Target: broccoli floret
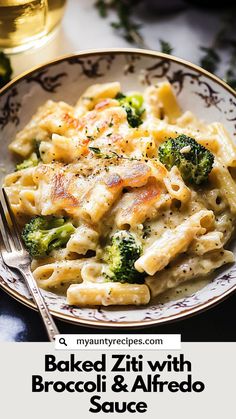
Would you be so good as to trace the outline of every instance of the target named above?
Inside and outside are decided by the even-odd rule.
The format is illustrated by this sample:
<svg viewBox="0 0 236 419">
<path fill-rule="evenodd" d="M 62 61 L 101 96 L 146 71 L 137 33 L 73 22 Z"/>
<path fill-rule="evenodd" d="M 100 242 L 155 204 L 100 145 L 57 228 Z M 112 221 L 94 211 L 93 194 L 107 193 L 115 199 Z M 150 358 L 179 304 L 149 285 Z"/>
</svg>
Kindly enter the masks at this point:
<svg viewBox="0 0 236 419">
<path fill-rule="evenodd" d="M 121 106 L 125 109 L 127 115 L 127 119 L 130 126 L 134 128 L 139 126 L 143 122 L 141 117 L 144 111 L 142 107 L 143 103 L 143 98 L 141 94 L 137 93 L 133 93 L 132 95 L 126 96 L 122 93 L 118 93 L 116 97 L 116 99 L 120 102 Z"/>
<path fill-rule="evenodd" d="M 32 143 L 33 143 L 33 150 L 34 150 L 28 158 L 23 161 L 23 162 L 16 165 L 15 171 L 23 170 L 24 169 L 37 166 L 42 159 L 41 160 L 40 149 L 40 144 L 41 142 L 35 139 L 34 139 Z"/>
<path fill-rule="evenodd" d="M 71 222 L 67 221 L 63 218 L 50 217 L 44 216 L 38 216 L 31 219 L 29 223 L 26 224 L 22 232 L 22 238 L 26 247 L 29 252 L 31 256 L 37 258 L 47 256 L 53 249 L 57 249 L 63 247 L 67 242 L 75 229 Z"/>
<path fill-rule="evenodd" d="M 29 158 L 25 160 L 21 163 L 17 165 L 15 171 L 17 171 L 25 169 L 31 167 L 37 166 L 39 162 L 39 159 L 36 153 L 35 152 L 31 154 Z"/>
<path fill-rule="evenodd" d="M 0 52 L 0 88 L 2 87 L 11 80 L 12 70 L 10 61 L 8 57 L 2 52 Z"/>
<path fill-rule="evenodd" d="M 109 279 L 113 281 L 131 283 L 144 283 L 144 275 L 140 273 L 134 268 L 134 264 L 136 260 L 141 256 L 142 250 L 141 244 L 137 243 L 134 235 L 128 231 L 124 230 L 118 232 L 113 235 L 111 240 L 111 244 L 106 247 L 105 252 L 104 259 L 108 264 L 109 269 L 108 274 Z"/>
<path fill-rule="evenodd" d="M 175 138 L 170 138 L 159 147 L 159 159 L 169 171 L 174 166 L 178 167 L 184 181 L 198 185 L 208 180 L 208 176 L 212 169 L 214 161 L 214 155 L 207 149 L 203 146 L 199 144 L 192 138 L 183 134 Z"/>
</svg>

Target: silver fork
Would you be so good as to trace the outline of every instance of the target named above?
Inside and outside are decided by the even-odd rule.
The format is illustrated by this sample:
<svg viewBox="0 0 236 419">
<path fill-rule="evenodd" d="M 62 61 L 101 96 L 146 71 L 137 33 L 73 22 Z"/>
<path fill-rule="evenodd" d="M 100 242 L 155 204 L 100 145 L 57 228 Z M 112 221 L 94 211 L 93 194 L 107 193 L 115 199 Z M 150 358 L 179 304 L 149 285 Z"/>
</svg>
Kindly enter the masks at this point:
<svg viewBox="0 0 236 419">
<path fill-rule="evenodd" d="M 23 277 L 24 278 L 29 290 L 40 313 L 50 341 L 54 341 L 56 336 L 59 332 L 46 304 L 45 301 L 31 272 L 30 265 L 31 260 L 28 253 L 23 246 L 15 218 L 6 193 L 2 187 L 3 197 L 10 217 L 11 225 L 7 220 L 2 203 L 0 198 L 0 228 L 2 239 L 0 242 L 0 250 L 3 261 L 8 268 L 13 268 L 20 272 Z"/>
</svg>

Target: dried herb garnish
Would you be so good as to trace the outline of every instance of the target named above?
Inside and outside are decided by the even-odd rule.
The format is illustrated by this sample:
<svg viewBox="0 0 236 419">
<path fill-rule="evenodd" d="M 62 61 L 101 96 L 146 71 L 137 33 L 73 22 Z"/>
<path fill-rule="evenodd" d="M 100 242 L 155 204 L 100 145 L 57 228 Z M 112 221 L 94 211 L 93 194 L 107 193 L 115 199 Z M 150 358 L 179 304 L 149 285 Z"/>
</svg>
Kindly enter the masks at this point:
<svg viewBox="0 0 236 419">
<path fill-rule="evenodd" d="M 219 55 L 214 48 L 210 47 L 200 47 L 201 50 L 205 52 L 205 55 L 201 58 L 200 63 L 201 67 L 210 72 L 215 73 L 221 60 Z"/>
<path fill-rule="evenodd" d="M 97 2 L 96 0 L 95 6 L 97 9 L 101 17 L 105 18 L 107 16 L 107 12 L 108 4 L 107 5 L 106 1 L 102 0 L 98 0 Z"/>
<path fill-rule="evenodd" d="M 229 47 L 230 51 L 230 56 L 227 69 L 224 77 L 225 81 L 234 89 L 236 90 L 236 40 L 226 39 L 225 41 Z"/>
<path fill-rule="evenodd" d="M 235 21 L 235 6 L 224 14 L 222 18 L 219 31 L 216 34 L 212 42 L 209 46 L 200 46 L 201 51 L 204 52 L 200 60 L 200 65 L 207 70 L 213 73 L 216 73 L 221 62 L 221 50 L 227 51 L 230 55 L 228 67 L 224 77 L 225 81 L 235 89 L 236 89 L 236 40 L 227 38 L 230 32 L 234 33 Z M 134 43 L 140 47 L 147 47 L 143 38 L 139 31 L 140 25 L 133 21 L 132 15 L 135 7 L 135 2 L 127 0 L 97 0 L 95 5 L 101 17 L 106 18 L 111 10 L 112 10 L 116 13 L 117 21 L 111 23 L 112 27 L 119 31 L 119 32 L 129 43 Z M 161 52 L 169 54 L 173 54 L 173 48 L 169 42 L 162 39 L 159 39 Z"/>
<path fill-rule="evenodd" d="M 120 155 L 114 151 L 109 151 L 109 154 L 106 154 L 102 152 L 99 148 L 95 147 L 87 147 L 98 157 L 104 159 L 122 159 L 132 161 L 141 161 L 141 159 L 133 157 L 129 157 L 122 155 Z"/>
<path fill-rule="evenodd" d="M 111 10 L 115 11 L 117 17 L 117 21 L 111 22 L 111 26 L 119 32 L 123 38 L 124 38 L 130 43 L 134 43 L 141 47 L 146 47 L 142 36 L 139 31 L 141 25 L 135 22 L 132 17 L 133 8 L 135 4 L 130 2 L 127 0 L 110 0 L 112 1 L 104 0 L 99 0 L 95 2 L 95 6 L 99 12 L 100 16 L 104 18 L 108 16 L 108 15 Z"/>
<path fill-rule="evenodd" d="M 223 16 L 219 30 L 216 34 L 212 42 L 211 46 L 207 47 L 203 46 L 199 48 L 205 52 L 200 61 L 200 65 L 207 70 L 213 73 L 217 72 L 218 67 L 221 62 L 221 58 L 220 53 L 222 50 L 227 51 L 231 51 L 231 54 L 229 62 L 229 66 L 227 70 L 224 78 L 232 87 L 236 87 L 235 67 L 236 63 L 236 40 L 228 39 L 228 35 L 230 32 L 234 33 L 235 17 L 235 9 L 229 11 Z"/>
<path fill-rule="evenodd" d="M 159 39 L 161 50 L 162 53 L 170 54 L 171 55 L 173 51 L 173 48 L 170 43 L 162 39 Z"/>
<path fill-rule="evenodd" d="M 100 149 L 96 147 L 88 147 L 93 153 L 97 155 L 101 155 L 102 154 Z"/>
</svg>

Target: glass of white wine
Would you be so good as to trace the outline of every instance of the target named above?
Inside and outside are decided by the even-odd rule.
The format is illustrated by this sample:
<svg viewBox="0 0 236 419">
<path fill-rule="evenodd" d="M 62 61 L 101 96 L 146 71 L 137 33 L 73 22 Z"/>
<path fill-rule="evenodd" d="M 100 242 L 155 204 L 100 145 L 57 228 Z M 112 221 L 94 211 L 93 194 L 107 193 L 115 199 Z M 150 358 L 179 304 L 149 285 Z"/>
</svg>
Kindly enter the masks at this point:
<svg viewBox="0 0 236 419">
<path fill-rule="evenodd" d="M 52 35 L 59 24 L 63 16 L 66 0 L 34 0 L 30 1 L 24 0 L 0 0 L 0 49 L 7 53 L 12 53 L 21 52 L 43 44 Z"/>
</svg>

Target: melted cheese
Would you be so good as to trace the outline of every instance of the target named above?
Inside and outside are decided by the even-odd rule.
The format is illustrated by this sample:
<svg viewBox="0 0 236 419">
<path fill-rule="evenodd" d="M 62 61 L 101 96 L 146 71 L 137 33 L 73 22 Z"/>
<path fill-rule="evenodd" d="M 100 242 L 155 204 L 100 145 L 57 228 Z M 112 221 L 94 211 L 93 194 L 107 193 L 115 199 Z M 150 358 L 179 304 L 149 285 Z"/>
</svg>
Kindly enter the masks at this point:
<svg viewBox="0 0 236 419">
<path fill-rule="evenodd" d="M 190 279 L 202 277 L 222 265 L 233 261 L 233 254 L 223 248 L 233 233 L 236 210 L 236 186 L 229 168 L 235 166 L 236 156 L 235 146 L 222 125 L 218 123 L 206 124 L 198 119 L 191 111 L 182 112 L 169 83 L 163 82 L 145 89 L 142 122 L 137 128 L 130 127 L 126 109 L 115 97 L 120 91 L 120 83 L 114 82 L 90 86 L 74 106 L 61 102 L 47 101 L 18 134 L 9 149 L 23 157 L 28 157 L 38 142 L 41 159 L 38 165 L 7 175 L 5 179 L 5 187 L 17 219 L 23 224 L 31 217 L 36 215 L 69 217 L 76 229 L 65 248 L 54 251 L 45 259 L 32 261 L 32 270 L 40 286 L 57 292 L 68 287 L 68 303 L 81 305 L 146 304 L 150 299 L 150 295 L 155 296 Z M 185 184 L 178 169 L 174 167 L 169 171 L 158 161 L 158 146 L 170 136 L 174 138 L 181 134 L 186 134 L 215 153 L 215 164 L 206 186 L 195 188 Z M 112 235 L 119 230 L 130 230 L 141 244 L 143 253 L 135 263 L 136 269 L 146 275 L 145 284 L 124 284 L 107 282 L 107 265 L 104 261 L 104 250 Z"/>
</svg>

